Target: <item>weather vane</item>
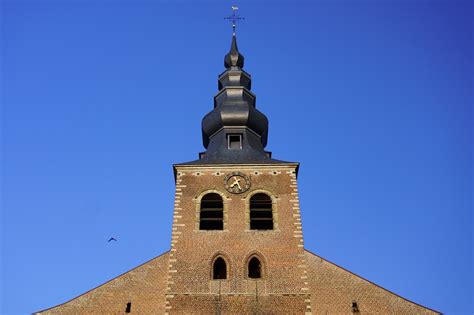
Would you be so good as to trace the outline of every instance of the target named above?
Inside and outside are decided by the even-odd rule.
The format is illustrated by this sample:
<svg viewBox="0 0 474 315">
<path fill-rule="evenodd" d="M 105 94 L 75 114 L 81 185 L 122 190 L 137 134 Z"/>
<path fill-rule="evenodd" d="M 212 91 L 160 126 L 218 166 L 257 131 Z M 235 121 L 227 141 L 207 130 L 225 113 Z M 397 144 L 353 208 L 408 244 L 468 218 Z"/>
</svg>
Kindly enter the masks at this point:
<svg viewBox="0 0 474 315">
<path fill-rule="evenodd" d="M 236 25 L 237 21 L 244 20 L 244 18 L 236 14 L 236 12 L 239 8 L 236 6 L 232 6 L 232 15 L 224 18 L 224 19 L 229 20 L 232 22 L 233 34 L 235 37 Z"/>
</svg>

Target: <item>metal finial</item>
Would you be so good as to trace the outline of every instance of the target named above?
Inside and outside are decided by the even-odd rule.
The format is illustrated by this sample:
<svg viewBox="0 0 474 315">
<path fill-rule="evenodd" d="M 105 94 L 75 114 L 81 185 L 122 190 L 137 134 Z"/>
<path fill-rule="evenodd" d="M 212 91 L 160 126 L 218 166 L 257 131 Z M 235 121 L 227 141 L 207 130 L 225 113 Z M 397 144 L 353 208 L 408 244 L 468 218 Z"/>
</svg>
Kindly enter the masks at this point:
<svg viewBox="0 0 474 315">
<path fill-rule="evenodd" d="M 224 18 L 225 19 L 230 20 L 232 24 L 233 34 L 234 37 L 236 33 L 236 25 L 237 21 L 242 20 L 244 20 L 244 18 L 236 14 L 236 12 L 239 8 L 236 6 L 232 6 L 232 15 L 229 16 Z"/>
</svg>

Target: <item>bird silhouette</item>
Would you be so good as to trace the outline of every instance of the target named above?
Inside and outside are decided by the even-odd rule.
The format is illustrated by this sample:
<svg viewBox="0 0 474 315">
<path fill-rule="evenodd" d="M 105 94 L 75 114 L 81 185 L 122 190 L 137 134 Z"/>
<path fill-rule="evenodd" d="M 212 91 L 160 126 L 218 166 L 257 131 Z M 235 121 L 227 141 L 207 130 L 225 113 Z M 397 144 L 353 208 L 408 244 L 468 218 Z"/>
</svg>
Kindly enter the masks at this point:
<svg viewBox="0 0 474 315">
<path fill-rule="evenodd" d="M 109 242 L 114 241 L 118 241 L 113 237 L 112 237 L 107 241 Z"/>
</svg>

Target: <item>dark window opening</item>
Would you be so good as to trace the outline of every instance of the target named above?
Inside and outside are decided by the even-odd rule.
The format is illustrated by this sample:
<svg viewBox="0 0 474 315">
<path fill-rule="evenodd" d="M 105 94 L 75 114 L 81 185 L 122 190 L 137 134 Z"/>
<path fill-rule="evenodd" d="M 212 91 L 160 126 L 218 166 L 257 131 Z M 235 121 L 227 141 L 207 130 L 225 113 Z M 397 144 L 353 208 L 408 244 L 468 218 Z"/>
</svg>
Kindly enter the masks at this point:
<svg viewBox="0 0 474 315">
<path fill-rule="evenodd" d="M 229 134 L 227 135 L 228 145 L 228 149 L 242 149 L 242 134 Z"/>
<path fill-rule="evenodd" d="M 214 193 L 210 193 L 201 198 L 200 217 L 200 221 L 199 230 L 223 230 L 223 201 L 220 195 Z"/>
<path fill-rule="evenodd" d="M 261 263 L 259 259 L 255 257 L 252 257 L 249 262 L 248 267 L 248 277 L 250 278 L 257 279 L 262 277 L 261 267 Z"/>
<path fill-rule="evenodd" d="M 223 258 L 220 257 L 216 259 L 213 266 L 213 279 L 217 280 L 222 279 L 227 279 L 227 271 L 226 264 Z"/>
<path fill-rule="evenodd" d="M 131 311 L 131 302 L 129 302 L 128 304 L 127 302 L 125 313 L 130 313 Z"/>
<path fill-rule="evenodd" d="M 359 308 L 358 307 L 357 302 L 353 301 L 352 304 L 352 313 L 355 314 L 360 314 Z"/>
<path fill-rule="evenodd" d="M 262 193 L 259 193 L 252 196 L 250 200 L 250 229 L 255 230 L 273 230 L 273 223 L 272 202 L 271 198 L 267 195 Z"/>
</svg>

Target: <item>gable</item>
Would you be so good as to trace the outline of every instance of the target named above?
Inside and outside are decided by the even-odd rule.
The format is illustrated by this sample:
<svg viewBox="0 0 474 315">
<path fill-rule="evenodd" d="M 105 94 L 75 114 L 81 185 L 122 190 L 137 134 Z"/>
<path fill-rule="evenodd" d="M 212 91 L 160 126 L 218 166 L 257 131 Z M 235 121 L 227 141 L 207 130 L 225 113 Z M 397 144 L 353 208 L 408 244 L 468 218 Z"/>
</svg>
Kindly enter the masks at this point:
<svg viewBox="0 0 474 315">
<path fill-rule="evenodd" d="M 395 294 L 322 258 L 306 250 L 305 252 L 308 269 L 308 278 L 310 286 L 312 310 L 314 314 L 351 314 L 353 303 L 357 303 L 357 307 L 361 314 L 440 314 L 430 309 L 410 301 Z"/>
<path fill-rule="evenodd" d="M 131 313 L 142 313 L 164 314 L 164 301 L 166 286 L 167 266 L 170 252 L 166 252 L 161 255 L 152 259 L 137 267 L 83 294 L 64 303 L 34 314 L 124 314 L 129 302 L 130 306 Z"/>
</svg>

